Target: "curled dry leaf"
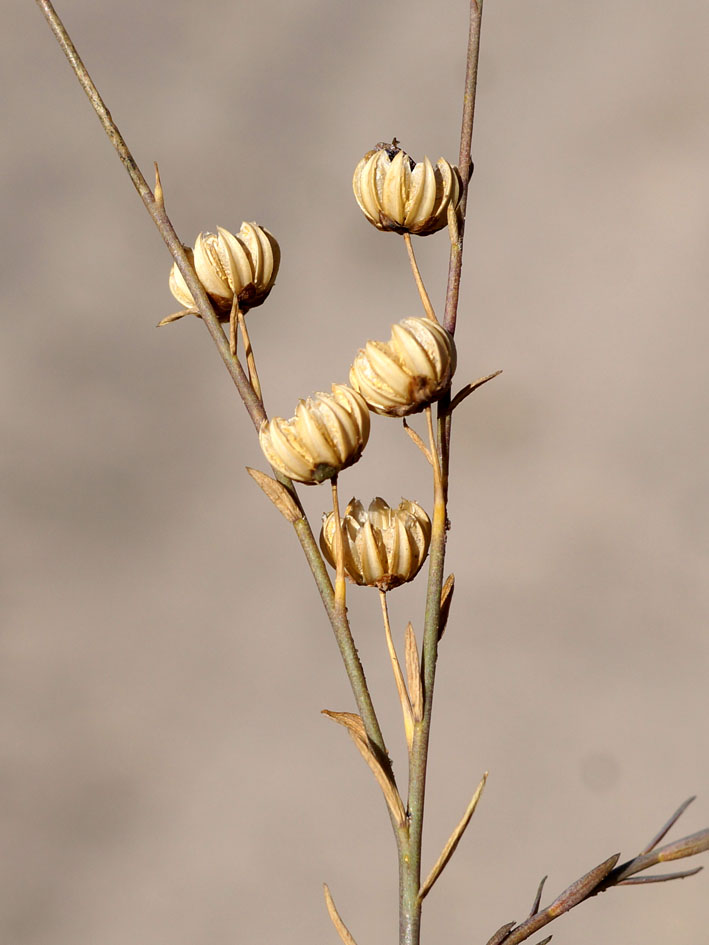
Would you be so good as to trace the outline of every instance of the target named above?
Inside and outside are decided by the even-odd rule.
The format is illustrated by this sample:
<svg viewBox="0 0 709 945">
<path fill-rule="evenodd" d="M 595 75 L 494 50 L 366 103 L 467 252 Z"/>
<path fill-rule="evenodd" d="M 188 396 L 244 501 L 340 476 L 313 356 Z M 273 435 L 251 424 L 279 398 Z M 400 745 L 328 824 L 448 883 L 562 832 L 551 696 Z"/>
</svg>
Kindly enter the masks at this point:
<svg viewBox="0 0 709 945">
<path fill-rule="evenodd" d="M 382 766 L 372 749 L 361 718 L 354 713 L 334 712 L 322 709 L 322 713 L 347 729 L 360 753 L 372 771 L 384 795 L 388 807 L 398 826 L 403 827 L 406 822 L 406 816 L 403 804 L 397 788 Z"/>
</svg>

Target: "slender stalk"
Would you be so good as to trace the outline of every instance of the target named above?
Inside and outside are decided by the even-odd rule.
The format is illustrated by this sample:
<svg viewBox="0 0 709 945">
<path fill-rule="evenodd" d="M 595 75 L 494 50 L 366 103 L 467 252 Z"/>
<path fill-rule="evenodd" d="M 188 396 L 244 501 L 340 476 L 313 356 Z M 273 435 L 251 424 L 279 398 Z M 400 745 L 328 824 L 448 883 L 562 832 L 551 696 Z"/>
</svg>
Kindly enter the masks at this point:
<svg viewBox="0 0 709 945">
<path fill-rule="evenodd" d="M 236 316 L 244 345 L 250 383 L 261 403 L 263 403 L 262 391 L 256 365 L 245 316 L 239 307 L 237 307 Z"/>
<path fill-rule="evenodd" d="M 429 561 L 428 585 L 425 612 L 422 654 L 422 669 L 424 696 L 423 720 L 415 724 L 412 750 L 410 754 L 408 806 L 410 820 L 409 831 L 409 857 L 405 894 L 401 903 L 400 920 L 400 945 L 420 945 L 421 900 L 419 894 L 421 886 L 421 858 L 427 764 L 440 620 L 440 605 L 444 566 L 446 534 L 446 503 L 440 471 L 438 445 L 435 438 L 431 406 L 426 408 L 430 452 L 433 458 L 434 504 Z"/>
<path fill-rule="evenodd" d="M 88 72 L 50 0 L 36 0 L 78 80 L 88 98 L 146 208 L 183 276 L 204 322 L 257 430 L 266 418 L 266 413 L 238 359 L 232 356 L 229 342 L 205 292 L 165 211 L 161 187 L 157 188 L 157 197 L 153 194 Z M 346 616 L 335 612 L 333 589 L 308 519 L 303 510 L 303 517 L 294 523 L 294 529 L 309 565 L 331 624 L 367 735 L 380 756 L 382 763 L 391 768 L 386 747 Z M 302 512 L 302 505 L 291 480 L 275 472 L 278 481 L 288 488 Z"/>
<path fill-rule="evenodd" d="M 338 614 L 346 615 L 346 587 L 344 565 L 344 552 L 342 532 L 342 525 L 339 508 L 338 491 L 337 484 L 338 478 L 336 474 L 331 481 L 332 498 L 335 523 L 335 546 L 336 568 L 335 597 L 335 608 Z"/>
<path fill-rule="evenodd" d="M 470 0 L 470 16 L 462 122 L 458 165 L 463 185 L 463 192 L 459 207 L 459 218 L 457 239 L 452 241 L 443 325 L 452 335 L 455 331 L 462 265 L 463 244 L 469 185 L 472 168 L 471 149 L 476 97 L 483 0 Z"/>
<path fill-rule="evenodd" d="M 421 859 L 426 778 L 440 622 L 441 589 L 443 584 L 446 540 L 448 477 L 450 449 L 450 394 L 439 400 L 437 411 L 438 443 L 434 436 L 431 408 L 426 409 L 431 454 L 434 459 L 434 506 L 422 653 L 422 669 L 424 693 L 423 721 L 415 724 L 412 750 L 410 754 L 408 808 L 410 816 L 408 858 L 403 864 L 405 877 L 400 891 L 400 945 L 420 945 L 421 913 Z M 443 325 L 452 335 L 455 331 L 462 266 L 463 242 L 468 191 L 471 169 L 471 146 L 475 107 L 483 0 L 470 0 L 470 15 L 459 161 L 463 192 L 458 213 L 457 227 L 451 227 L 451 248 Z"/>
<path fill-rule="evenodd" d="M 411 702 L 393 640 L 389 618 L 386 592 L 380 589 L 379 594 L 387 647 L 402 711 L 406 738 L 408 750 L 411 751 L 413 736 L 413 714 Z"/>
<path fill-rule="evenodd" d="M 403 234 L 412 271 L 417 288 L 427 317 L 431 320 L 437 323 L 436 315 L 422 279 L 415 256 L 411 236 L 408 232 Z"/>
</svg>

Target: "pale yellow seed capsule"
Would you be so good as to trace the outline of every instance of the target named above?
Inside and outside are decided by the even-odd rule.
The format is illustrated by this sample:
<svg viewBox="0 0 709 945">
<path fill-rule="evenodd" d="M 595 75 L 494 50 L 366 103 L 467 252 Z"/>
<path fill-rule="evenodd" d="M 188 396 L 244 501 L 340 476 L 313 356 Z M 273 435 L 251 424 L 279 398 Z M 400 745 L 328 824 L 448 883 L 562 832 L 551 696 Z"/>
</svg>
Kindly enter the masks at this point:
<svg viewBox="0 0 709 945">
<path fill-rule="evenodd" d="M 329 479 L 358 460 L 368 440 L 370 428 L 369 410 L 362 396 L 346 385 L 333 385 L 331 394 L 317 393 L 297 404 L 295 416 L 290 419 L 275 417 L 263 423 L 259 435 L 260 444 L 266 458 L 272 467 L 291 479 L 308 484 L 315 484 Z"/>
<path fill-rule="evenodd" d="M 358 204 L 369 221 L 378 229 L 426 236 L 447 226 L 449 205 L 456 209 L 463 189 L 457 168 L 441 157 L 434 166 L 427 157 L 418 164 L 394 144 L 390 146 L 381 145 L 366 154 L 357 165 L 353 178 L 353 191 Z"/>
<path fill-rule="evenodd" d="M 357 354 L 350 370 L 350 383 L 364 398 L 370 409 L 379 414 L 400 417 L 418 412 L 439 398 L 449 387 L 456 365 L 456 350 L 453 338 L 443 327 L 427 318 L 407 318 L 392 326 L 389 342 L 369 341 Z"/>
<path fill-rule="evenodd" d="M 236 235 L 221 227 L 217 227 L 217 233 L 200 233 L 191 252 L 196 273 L 216 308 L 217 313 L 222 320 L 228 320 L 235 295 L 242 313 L 263 303 L 274 285 L 280 263 L 280 248 L 275 238 L 268 230 L 254 223 L 244 222 Z M 174 297 L 188 310 L 195 310 L 194 300 L 179 270 L 173 264 L 168 285 Z"/>
<path fill-rule="evenodd" d="M 374 499 L 366 511 L 359 500 L 351 499 L 341 523 L 343 539 L 345 571 L 357 585 L 375 586 L 384 592 L 414 579 L 427 557 L 431 533 L 431 523 L 423 507 L 410 500 L 402 500 L 398 508 L 392 508 L 380 497 Z M 320 538 L 320 545 L 327 560 L 335 568 L 336 528 L 335 514 L 331 512 L 324 520 Z"/>
</svg>

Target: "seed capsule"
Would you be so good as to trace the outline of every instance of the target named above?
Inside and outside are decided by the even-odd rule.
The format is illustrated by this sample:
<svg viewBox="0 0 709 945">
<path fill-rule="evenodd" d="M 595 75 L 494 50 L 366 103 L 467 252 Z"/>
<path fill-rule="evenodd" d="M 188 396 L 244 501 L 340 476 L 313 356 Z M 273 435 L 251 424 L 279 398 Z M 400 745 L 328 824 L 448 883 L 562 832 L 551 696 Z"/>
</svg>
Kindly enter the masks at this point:
<svg viewBox="0 0 709 945">
<path fill-rule="evenodd" d="M 412 317 L 393 325 L 389 342 L 370 341 L 358 352 L 351 367 L 349 377 L 351 385 L 363 396 L 370 409 L 379 414 L 401 417 L 420 411 L 440 397 L 449 386 L 456 366 L 456 350 L 453 338 L 443 327 L 429 319 Z"/>
<path fill-rule="evenodd" d="M 291 479 L 308 484 L 322 483 L 358 460 L 368 440 L 370 428 L 369 410 L 362 396 L 346 385 L 332 385 L 332 394 L 318 393 L 298 402 L 294 417 L 290 419 L 275 417 L 263 423 L 259 435 L 260 445 L 270 465 Z"/>
<path fill-rule="evenodd" d="M 380 590 L 387 591 L 413 579 L 420 569 L 427 556 L 431 533 L 431 523 L 423 507 L 410 500 L 402 500 L 398 508 L 393 509 L 380 497 L 373 499 L 366 512 L 360 500 L 352 499 L 346 509 L 342 524 L 345 569 L 350 578 L 358 585 L 377 586 Z M 332 511 L 324 520 L 320 538 L 320 545 L 327 560 L 335 567 L 336 529 L 335 515 Z"/>
<path fill-rule="evenodd" d="M 280 248 L 274 236 L 266 229 L 254 223 L 244 222 L 236 235 L 219 226 L 216 233 L 200 233 L 196 241 L 192 256 L 196 273 L 215 306 L 222 321 L 228 319 L 235 295 L 242 313 L 263 303 L 274 285 L 280 262 Z M 177 266 L 173 264 L 168 285 L 174 297 L 188 310 L 195 310 L 195 302 Z"/>
<path fill-rule="evenodd" d="M 426 156 L 422 163 L 417 163 L 396 146 L 377 148 L 367 153 L 359 162 L 353 175 L 353 189 L 356 200 L 368 220 L 378 229 L 421 235 L 434 233 L 446 226 L 448 206 L 457 207 L 462 188 L 458 170 L 441 157 L 434 166 Z"/>
</svg>

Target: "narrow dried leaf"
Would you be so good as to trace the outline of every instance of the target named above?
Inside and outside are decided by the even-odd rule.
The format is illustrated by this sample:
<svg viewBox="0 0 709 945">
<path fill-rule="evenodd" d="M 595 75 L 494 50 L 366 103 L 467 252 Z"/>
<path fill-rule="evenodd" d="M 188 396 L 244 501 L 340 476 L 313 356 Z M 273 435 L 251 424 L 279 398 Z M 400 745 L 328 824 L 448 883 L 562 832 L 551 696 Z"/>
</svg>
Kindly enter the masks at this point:
<svg viewBox="0 0 709 945">
<path fill-rule="evenodd" d="M 344 727 L 355 737 L 366 741 L 367 737 L 364 724 L 360 716 L 354 713 L 342 712 L 335 712 L 328 710 L 322 710 L 322 714 L 326 716 Z"/>
<path fill-rule="evenodd" d="M 419 722 L 423 719 L 424 700 L 420 666 L 417 644 L 413 627 L 410 622 L 406 628 L 405 643 L 405 660 L 407 675 L 408 689 L 414 721 Z"/>
<path fill-rule="evenodd" d="M 501 926 L 488 941 L 485 945 L 501 945 L 507 937 L 511 930 L 515 927 L 516 923 L 514 921 Z"/>
<path fill-rule="evenodd" d="M 702 865 L 691 870 L 681 871 L 669 874 L 661 874 L 646 876 L 633 876 L 627 879 L 619 881 L 616 885 L 631 885 L 651 883 L 665 882 L 673 880 L 686 878 L 694 875 L 703 870 Z"/>
<path fill-rule="evenodd" d="M 347 728 L 357 748 L 373 773 L 384 795 L 387 804 L 398 826 L 403 826 L 406 822 L 406 816 L 403 803 L 396 787 L 387 774 L 371 748 L 362 720 L 357 714 L 333 712 L 326 710 L 321 710 L 323 714 Z"/>
<path fill-rule="evenodd" d="M 404 428 L 407 434 L 424 455 L 431 466 L 433 466 L 433 459 L 430 451 L 416 431 L 409 426 L 405 418 L 403 420 Z"/>
<path fill-rule="evenodd" d="M 536 915 L 539 910 L 543 889 L 548 876 L 544 876 L 541 880 L 538 887 L 532 907 L 530 911 L 530 917 Z"/>
<path fill-rule="evenodd" d="M 683 802 L 666 823 L 645 847 L 641 850 L 639 855 L 646 854 L 655 848 L 661 841 L 678 820 L 687 808 L 696 798 L 696 796 L 692 796 Z"/>
<path fill-rule="evenodd" d="M 611 871 L 619 858 L 619 854 L 615 854 L 607 859 L 569 886 L 544 912 L 554 918 L 568 911 L 586 898 L 593 890 Z"/>
<path fill-rule="evenodd" d="M 442 588 L 441 595 L 440 620 L 439 625 L 439 642 L 442 637 L 446 628 L 450 611 L 455 583 L 455 578 L 454 574 L 450 574 L 446 580 Z"/>
<path fill-rule="evenodd" d="M 501 374 L 503 370 L 499 370 L 466 385 L 455 395 L 447 412 L 451 413 L 457 407 L 471 394 L 489 381 Z"/>
<path fill-rule="evenodd" d="M 285 486 L 270 476 L 256 469 L 246 467 L 247 471 L 274 505 L 289 522 L 294 523 L 303 517 L 301 512 Z"/>
<path fill-rule="evenodd" d="M 163 188 L 162 187 L 159 170 L 158 163 L 154 162 L 155 177 L 154 198 L 158 206 L 161 210 L 165 209 Z"/>
<path fill-rule="evenodd" d="M 649 868 L 659 863 L 692 856 L 703 852 L 709 849 L 709 829 L 704 829 L 696 833 L 650 852 L 639 855 L 619 868 L 616 878 L 618 883 L 637 873 Z"/>
<path fill-rule="evenodd" d="M 665 846 L 655 851 L 657 858 L 657 862 L 663 862 L 695 855 L 709 850 L 709 828 L 706 828 L 693 834 Z"/>
<path fill-rule="evenodd" d="M 550 942 L 553 937 L 553 935 L 549 935 L 549 936 L 537 943 L 537 945 L 546 945 Z"/>
<path fill-rule="evenodd" d="M 437 861 L 420 890 L 418 895 L 419 901 L 423 900 L 432 887 L 452 856 L 478 804 L 489 773 L 485 772 L 463 816 L 451 835 Z"/>
<path fill-rule="evenodd" d="M 337 910 L 328 886 L 324 882 L 323 887 L 326 905 L 330 918 L 344 945 L 356 945 L 356 942 L 342 920 Z"/>
</svg>

